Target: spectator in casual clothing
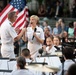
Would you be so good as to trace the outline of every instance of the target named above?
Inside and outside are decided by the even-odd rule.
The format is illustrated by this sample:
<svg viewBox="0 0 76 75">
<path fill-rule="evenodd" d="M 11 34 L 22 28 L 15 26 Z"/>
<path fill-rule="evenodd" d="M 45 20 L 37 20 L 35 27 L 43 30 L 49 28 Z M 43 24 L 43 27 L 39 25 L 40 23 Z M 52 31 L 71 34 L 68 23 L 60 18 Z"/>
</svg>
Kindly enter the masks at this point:
<svg viewBox="0 0 76 75">
<path fill-rule="evenodd" d="M 74 22 L 74 36 L 76 39 L 76 22 Z"/>
<path fill-rule="evenodd" d="M 69 24 L 68 35 L 69 38 L 74 38 L 74 29 L 73 22 L 72 22 L 70 23 Z"/>
<path fill-rule="evenodd" d="M 49 28 L 50 32 L 51 35 L 52 33 L 52 28 L 48 25 L 48 21 L 46 20 L 43 22 L 44 30 L 47 26 Z"/>
<path fill-rule="evenodd" d="M 59 22 L 56 22 L 56 25 L 54 29 L 53 27 L 53 36 L 58 36 L 59 34 L 58 35 L 58 30 Z"/>
<path fill-rule="evenodd" d="M 63 12 L 62 6 L 60 5 L 60 1 L 59 0 L 56 2 L 55 11 L 55 18 L 60 17 L 62 16 Z"/>
<path fill-rule="evenodd" d="M 44 34 L 45 38 L 43 46 L 44 45 L 46 45 L 46 38 L 52 36 L 50 33 L 50 31 L 48 27 L 47 26 L 44 30 Z"/>
<path fill-rule="evenodd" d="M 59 22 L 58 31 L 60 37 L 64 37 L 62 36 L 65 30 L 66 33 L 67 31 L 68 33 L 68 26 L 66 26 L 63 19 L 59 19 L 58 22 Z"/>
<path fill-rule="evenodd" d="M 42 17 L 46 16 L 46 9 L 44 5 L 42 5 L 44 4 L 40 5 L 38 12 L 38 16 Z"/>
<path fill-rule="evenodd" d="M 75 18 L 76 18 L 76 4 L 73 4 L 72 11 L 72 17 Z"/>
</svg>

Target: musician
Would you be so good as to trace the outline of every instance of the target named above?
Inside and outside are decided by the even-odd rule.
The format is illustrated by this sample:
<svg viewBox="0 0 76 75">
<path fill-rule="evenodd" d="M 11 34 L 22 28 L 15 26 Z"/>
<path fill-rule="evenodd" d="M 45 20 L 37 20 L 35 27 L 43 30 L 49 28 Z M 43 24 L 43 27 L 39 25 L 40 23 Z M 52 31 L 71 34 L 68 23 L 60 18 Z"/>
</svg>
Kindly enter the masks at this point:
<svg viewBox="0 0 76 75">
<path fill-rule="evenodd" d="M 11 75 L 34 75 L 32 72 L 25 68 L 26 62 L 24 57 L 18 57 L 17 59 L 17 63 L 16 67 L 17 65 L 17 70 L 13 71 L 12 71 Z"/>
<path fill-rule="evenodd" d="M 37 24 L 39 20 L 38 16 L 34 15 L 33 14 L 30 18 L 30 25 L 31 26 L 27 27 L 27 32 L 26 30 L 24 37 L 23 35 L 23 40 L 26 41 L 28 41 L 28 48 L 30 51 L 31 57 L 36 58 L 37 54 L 38 56 L 38 51 L 41 47 L 42 49 L 42 45 L 44 41 L 44 33 L 41 27 L 38 27 Z"/>
<path fill-rule="evenodd" d="M 61 47 L 61 41 L 59 36 L 54 36 L 53 39 L 53 43 L 55 48 L 57 48 L 57 50 L 61 50 L 62 45 Z"/>
<path fill-rule="evenodd" d="M 73 48 L 69 47 L 65 47 L 63 50 L 63 55 L 65 62 L 64 61 L 60 67 L 60 71 L 56 74 L 58 75 L 62 75 L 62 71 L 64 74 L 65 75 L 66 75 L 66 73 L 68 69 L 71 65 L 75 63 L 74 56 L 74 52 Z M 63 64 L 64 64 L 64 65 L 63 66 Z"/>
<path fill-rule="evenodd" d="M 52 37 L 48 37 L 46 40 L 47 47 L 45 47 L 47 48 L 43 50 L 47 52 L 46 53 L 51 55 L 54 54 L 57 49 L 54 47 L 53 42 L 53 38 Z"/>
<path fill-rule="evenodd" d="M 26 62 L 32 62 L 33 61 L 32 57 L 31 59 L 30 50 L 26 48 L 25 47 L 22 51 L 21 49 L 21 56 L 25 58 L 26 60 Z M 16 64 L 13 69 L 13 70 L 17 70 Z"/>
</svg>

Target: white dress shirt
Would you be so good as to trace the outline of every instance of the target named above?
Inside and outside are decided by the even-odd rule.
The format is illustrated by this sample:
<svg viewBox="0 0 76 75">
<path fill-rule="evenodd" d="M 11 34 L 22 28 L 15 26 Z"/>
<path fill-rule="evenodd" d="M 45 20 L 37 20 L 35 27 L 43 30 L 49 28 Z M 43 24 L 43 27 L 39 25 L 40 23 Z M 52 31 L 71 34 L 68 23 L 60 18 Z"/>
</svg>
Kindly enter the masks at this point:
<svg viewBox="0 0 76 75">
<path fill-rule="evenodd" d="M 65 73 L 71 65 L 75 63 L 75 62 L 69 59 L 70 60 L 65 60 L 64 65 L 63 67 L 61 63 L 60 70 L 57 74 L 58 75 L 62 75 L 62 66 Z"/>
<path fill-rule="evenodd" d="M 34 75 L 31 71 L 24 69 L 20 69 L 15 71 L 14 71 L 10 74 L 13 75 Z"/>
<path fill-rule="evenodd" d="M 55 54 L 56 49 L 57 50 L 53 45 L 52 47 L 49 51 L 49 47 L 47 45 L 46 49 L 47 53 L 49 53 L 51 55 Z"/>
</svg>

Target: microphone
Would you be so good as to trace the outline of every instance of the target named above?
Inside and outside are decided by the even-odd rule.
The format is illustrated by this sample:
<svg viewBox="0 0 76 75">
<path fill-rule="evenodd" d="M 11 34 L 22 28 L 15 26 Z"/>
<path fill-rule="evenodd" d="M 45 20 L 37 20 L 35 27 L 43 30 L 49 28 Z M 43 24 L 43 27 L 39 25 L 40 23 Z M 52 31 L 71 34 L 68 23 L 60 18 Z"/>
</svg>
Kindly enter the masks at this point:
<svg viewBox="0 0 76 75">
<path fill-rule="evenodd" d="M 36 32 L 37 28 L 36 29 L 35 27 L 34 32 Z M 34 39 L 34 35 L 33 34 L 32 41 Z"/>
<path fill-rule="evenodd" d="M 39 48 L 38 53 L 41 54 L 42 57 L 43 49 L 40 49 Z"/>
</svg>

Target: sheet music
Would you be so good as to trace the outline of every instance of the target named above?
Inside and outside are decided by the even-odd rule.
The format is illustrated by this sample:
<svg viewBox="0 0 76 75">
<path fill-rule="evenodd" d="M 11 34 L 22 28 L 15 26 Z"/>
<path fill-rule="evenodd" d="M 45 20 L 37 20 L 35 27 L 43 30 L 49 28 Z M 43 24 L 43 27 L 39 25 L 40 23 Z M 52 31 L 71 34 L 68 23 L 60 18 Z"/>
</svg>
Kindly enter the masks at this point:
<svg viewBox="0 0 76 75">
<path fill-rule="evenodd" d="M 3 75 L 3 72 L 0 72 L 0 75 Z"/>
<path fill-rule="evenodd" d="M 7 59 L 2 60 L 4 59 L 1 60 L 0 58 L 0 69 L 4 70 L 8 70 L 8 63 L 6 63 L 10 60 L 9 59 L 5 60 Z"/>
<path fill-rule="evenodd" d="M 6 72 L 2 75 L 11 75 L 11 73 L 8 73 Z"/>
<path fill-rule="evenodd" d="M 16 64 L 16 61 L 8 61 L 8 68 L 9 70 L 13 70 L 13 68 Z"/>
<path fill-rule="evenodd" d="M 53 57 L 49 57 L 49 62 L 51 62 L 47 64 L 52 67 L 56 67 L 59 68 L 61 64 L 61 62 L 59 58 L 60 57 L 55 56 Z"/>
<path fill-rule="evenodd" d="M 11 73 L 5 72 L 0 72 L 0 75 L 11 75 Z"/>
<path fill-rule="evenodd" d="M 37 57 L 36 60 L 36 62 L 38 62 L 45 63 L 43 62 L 47 63 L 49 62 L 49 61 L 48 57 Z"/>
</svg>

